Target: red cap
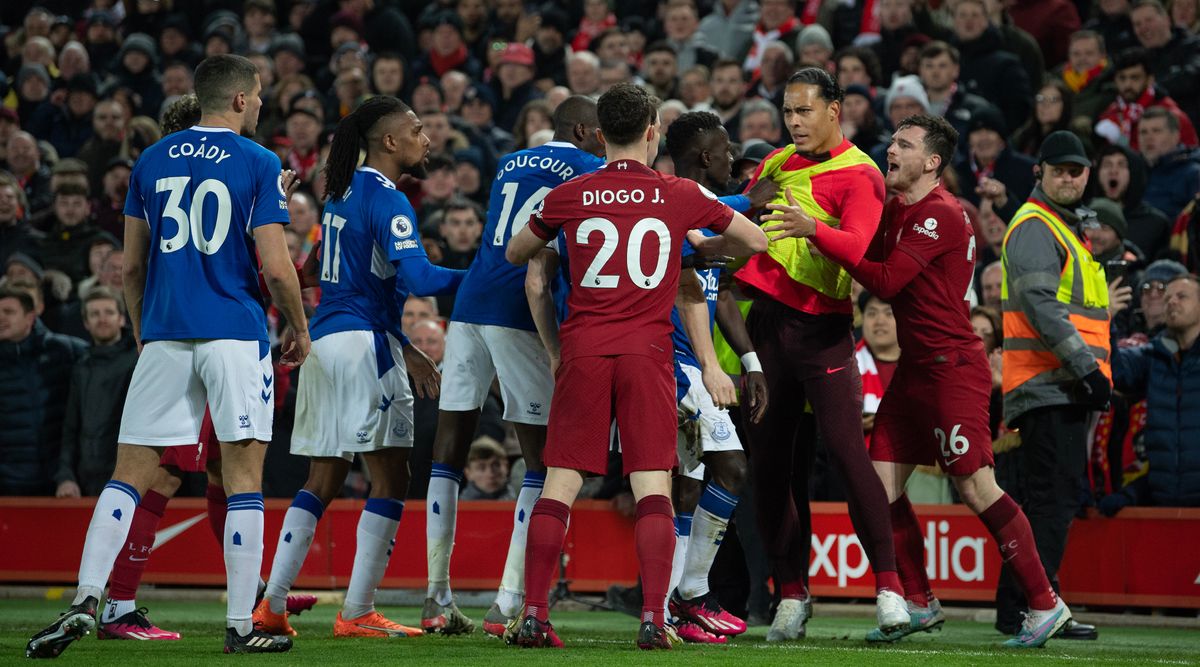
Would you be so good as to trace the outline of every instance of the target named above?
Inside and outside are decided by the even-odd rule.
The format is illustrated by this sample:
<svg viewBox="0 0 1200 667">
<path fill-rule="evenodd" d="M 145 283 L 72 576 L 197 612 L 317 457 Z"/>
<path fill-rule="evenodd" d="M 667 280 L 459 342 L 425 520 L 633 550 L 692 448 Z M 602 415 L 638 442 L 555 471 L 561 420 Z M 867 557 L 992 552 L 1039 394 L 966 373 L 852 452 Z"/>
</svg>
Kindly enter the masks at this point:
<svg viewBox="0 0 1200 667">
<path fill-rule="evenodd" d="M 516 64 L 534 67 L 534 54 L 532 48 L 522 43 L 512 42 L 507 44 L 500 57 L 499 64 Z"/>
</svg>

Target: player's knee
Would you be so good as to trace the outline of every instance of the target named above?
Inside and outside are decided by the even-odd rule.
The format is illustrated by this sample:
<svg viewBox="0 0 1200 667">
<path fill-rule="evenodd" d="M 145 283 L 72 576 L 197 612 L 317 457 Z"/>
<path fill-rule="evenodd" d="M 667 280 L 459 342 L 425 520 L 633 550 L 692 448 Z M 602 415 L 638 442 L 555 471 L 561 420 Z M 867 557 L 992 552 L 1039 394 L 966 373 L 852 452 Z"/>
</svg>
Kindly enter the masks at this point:
<svg viewBox="0 0 1200 667">
<path fill-rule="evenodd" d="M 176 494 L 183 481 L 176 475 L 164 468 L 160 468 L 159 474 L 152 487 L 152 489 L 161 495 L 170 498 Z"/>
<path fill-rule="evenodd" d="M 970 476 L 953 478 L 956 489 L 963 502 L 977 514 L 985 510 L 1003 493 L 990 475 L 974 474 Z"/>
<path fill-rule="evenodd" d="M 712 467 L 713 480 L 729 493 L 736 495 L 741 495 L 746 484 L 748 473 L 748 466 L 745 456 L 738 452 L 729 452 L 728 455 L 720 457 Z"/>
</svg>

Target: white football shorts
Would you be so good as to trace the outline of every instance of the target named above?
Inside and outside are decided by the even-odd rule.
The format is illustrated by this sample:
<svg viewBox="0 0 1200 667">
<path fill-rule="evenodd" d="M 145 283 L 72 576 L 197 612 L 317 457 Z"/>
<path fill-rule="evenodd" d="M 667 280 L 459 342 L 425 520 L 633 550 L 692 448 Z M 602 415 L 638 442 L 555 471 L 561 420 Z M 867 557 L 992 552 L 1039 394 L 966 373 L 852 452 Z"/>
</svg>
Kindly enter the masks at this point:
<svg viewBox="0 0 1200 667">
<path fill-rule="evenodd" d="M 554 380 L 550 372 L 548 355 L 537 333 L 505 327 L 451 321 L 447 333 L 439 409 L 446 411 L 467 411 L 481 409 L 494 378 L 498 377 L 504 406 L 504 419 L 511 422 L 536 425 L 547 425 Z"/>
<path fill-rule="evenodd" d="M 701 369 L 685 364 L 680 364 L 680 368 L 691 383 L 688 391 L 679 404 L 682 419 L 694 422 L 690 426 L 681 428 L 678 440 L 678 452 L 681 468 L 688 477 L 695 479 L 703 479 L 704 470 L 700 460 L 703 454 L 710 452 L 743 450 L 738 435 L 727 410 L 717 408 L 704 386 Z"/>
<path fill-rule="evenodd" d="M 218 441 L 235 442 L 252 439 L 267 443 L 271 440 L 274 411 L 274 378 L 269 346 L 265 341 L 218 340 L 165 340 L 146 343 L 136 365 L 123 410 L 118 441 L 127 444 L 161 447 L 197 445 L 207 402 Z"/>
<path fill-rule="evenodd" d="M 330 333 L 313 342 L 311 354 L 301 368 L 298 382 L 296 416 L 290 450 L 292 454 L 313 457 L 340 457 L 351 461 L 356 453 L 369 452 L 391 447 L 411 447 L 413 443 L 413 400 L 400 341 L 392 335 L 362 330 Z"/>
</svg>

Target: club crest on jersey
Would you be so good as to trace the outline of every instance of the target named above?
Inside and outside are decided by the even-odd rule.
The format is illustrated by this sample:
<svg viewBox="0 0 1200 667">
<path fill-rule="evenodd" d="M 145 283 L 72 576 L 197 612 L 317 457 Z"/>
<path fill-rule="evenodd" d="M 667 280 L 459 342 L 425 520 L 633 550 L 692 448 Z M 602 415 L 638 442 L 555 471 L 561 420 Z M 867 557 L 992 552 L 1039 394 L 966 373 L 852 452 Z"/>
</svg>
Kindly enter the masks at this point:
<svg viewBox="0 0 1200 667">
<path fill-rule="evenodd" d="M 731 433 L 726 425 L 722 422 L 718 422 L 712 429 L 712 434 L 713 438 L 719 441 L 723 441 L 727 440 L 731 437 Z"/>
<path fill-rule="evenodd" d="M 921 225 L 915 224 L 913 226 L 914 231 L 935 240 L 940 239 L 939 234 L 935 231 L 938 225 L 937 219 L 931 217 L 926 219 Z"/>
<path fill-rule="evenodd" d="M 703 195 L 708 198 L 715 201 L 719 198 L 712 192 L 704 186 L 696 182 L 696 185 Z"/>
<path fill-rule="evenodd" d="M 399 238 L 404 238 L 409 236 L 412 232 L 413 227 L 411 222 L 405 215 L 398 215 L 392 218 L 390 228 L 393 235 Z"/>
<path fill-rule="evenodd" d="M 392 435 L 397 438 L 405 438 L 408 434 L 408 427 L 406 422 L 403 421 L 399 421 L 391 427 L 391 431 Z"/>
</svg>

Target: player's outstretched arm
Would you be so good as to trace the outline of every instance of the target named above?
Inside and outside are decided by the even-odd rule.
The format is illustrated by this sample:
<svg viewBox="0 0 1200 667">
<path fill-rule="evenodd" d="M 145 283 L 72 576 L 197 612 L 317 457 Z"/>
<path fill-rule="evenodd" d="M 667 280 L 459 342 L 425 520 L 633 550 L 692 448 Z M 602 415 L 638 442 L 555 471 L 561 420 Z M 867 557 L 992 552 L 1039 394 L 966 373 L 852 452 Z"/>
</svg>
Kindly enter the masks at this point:
<svg viewBox="0 0 1200 667">
<path fill-rule="evenodd" d="M 525 291 L 532 316 L 540 338 L 549 356 L 552 375 L 556 373 L 560 361 L 561 347 L 559 336 L 557 317 L 551 287 L 552 282 L 559 269 L 559 258 L 556 252 L 543 248 L 530 260 L 525 281 Z"/>
<path fill-rule="evenodd" d="M 852 267 L 847 267 L 848 273 L 872 294 L 884 300 L 892 299 L 917 276 L 924 267 L 913 256 L 902 250 L 892 251 L 885 262 L 876 262 L 864 259 Z"/>
<path fill-rule="evenodd" d="M 290 333 L 285 335 L 281 361 L 284 365 L 293 367 L 302 364 L 309 352 L 311 345 L 308 328 L 308 323 L 303 307 L 298 276 L 287 247 L 282 224 L 265 224 L 254 228 L 255 241 L 262 264 L 262 274 L 274 303 L 280 310 L 288 322 Z"/>
<path fill-rule="evenodd" d="M 709 313 L 706 298 L 694 269 L 682 269 L 676 299 L 676 306 L 683 328 L 689 339 L 702 371 L 703 382 L 713 401 L 720 408 L 736 403 L 736 392 L 732 382 L 722 369 L 716 355 L 712 339 L 712 332 L 709 326 Z"/>
<path fill-rule="evenodd" d="M 145 286 L 150 237 L 149 225 L 146 220 L 125 215 L 125 238 L 124 245 L 125 251 L 122 275 L 123 281 L 123 291 L 129 320 L 132 326 L 134 337 L 141 349 L 141 317 Z"/>
<path fill-rule="evenodd" d="M 758 423 L 765 413 L 769 399 L 765 377 L 748 333 L 742 314 L 730 289 L 723 288 L 719 290 L 716 314 L 716 322 L 729 345 L 741 360 L 744 372 L 743 377 L 745 391 L 749 398 L 750 415 L 753 422 Z"/>
<path fill-rule="evenodd" d="M 768 243 L 768 239 L 761 229 L 740 213 L 734 212 L 730 225 L 723 233 L 712 237 L 706 237 L 697 230 L 688 231 L 687 239 L 699 254 L 704 256 L 723 255 L 742 257 L 766 251 Z"/>
<path fill-rule="evenodd" d="M 403 282 L 398 287 L 407 289 L 409 293 L 422 297 L 449 294 L 456 292 L 466 274 L 465 270 L 449 269 L 432 264 L 425 255 L 407 257 L 394 262 L 398 273 Z"/>
</svg>

